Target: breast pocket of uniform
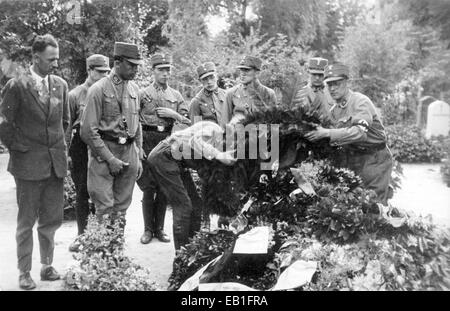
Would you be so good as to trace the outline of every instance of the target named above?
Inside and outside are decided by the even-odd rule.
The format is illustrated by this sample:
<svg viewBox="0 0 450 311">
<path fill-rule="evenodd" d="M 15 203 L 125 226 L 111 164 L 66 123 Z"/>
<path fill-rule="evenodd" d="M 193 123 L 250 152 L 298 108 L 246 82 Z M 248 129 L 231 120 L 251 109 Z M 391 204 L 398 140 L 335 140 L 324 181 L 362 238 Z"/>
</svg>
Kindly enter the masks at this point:
<svg viewBox="0 0 450 311">
<path fill-rule="evenodd" d="M 242 113 L 247 113 L 249 110 L 250 106 L 248 102 L 243 99 L 240 95 L 234 95 L 233 98 L 233 104 L 234 106 L 233 113 L 239 112 Z"/>
<path fill-rule="evenodd" d="M 209 105 L 205 103 L 200 103 L 200 110 L 202 117 L 206 119 L 215 118 L 215 109 Z"/>
<path fill-rule="evenodd" d="M 104 92 L 103 97 L 104 98 L 103 115 L 104 119 L 109 120 L 117 118 L 120 114 L 120 108 L 116 98 L 114 94 L 108 92 Z"/>
<path fill-rule="evenodd" d="M 164 105 L 165 107 L 173 109 L 175 111 L 179 110 L 178 109 L 178 102 L 176 100 L 172 99 L 166 99 L 163 101 L 165 101 Z"/>
<path fill-rule="evenodd" d="M 342 117 L 344 118 L 339 118 L 337 122 L 337 127 L 339 128 L 343 128 L 350 127 L 351 125 L 352 117 Z"/>
<path fill-rule="evenodd" d="M 130 111 L 132 114 L 136 114 L 138 113 L 140 108 L 139 106 L 138 97 L 136 93 L 130 93 L 129 96 L 130 98 L 129 103 L 129 107 Z"/>
</svg>

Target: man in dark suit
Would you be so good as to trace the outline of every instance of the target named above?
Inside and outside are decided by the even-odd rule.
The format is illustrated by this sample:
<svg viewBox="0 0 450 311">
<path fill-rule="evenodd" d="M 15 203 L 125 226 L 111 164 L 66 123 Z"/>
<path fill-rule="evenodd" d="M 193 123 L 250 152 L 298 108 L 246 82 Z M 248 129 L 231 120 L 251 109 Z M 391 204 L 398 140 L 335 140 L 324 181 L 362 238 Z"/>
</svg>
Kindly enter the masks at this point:
<svg viewBox="0 0 450 311">
<path fill-rule="evenodd" d="M 32 289 L 36 286 L 29 273 L 32 266 L 33 235 L 32 228 L 38 218 L 38 235 L 42 267 L 40 272 L 41 280 L 52 281 L 59 279 L 59 275 L 51 265 L 53 260 L 55 231 L 60 227 L 63 219 L 63 180 L 67 173 L 67 147 L 65 139 L 65 133 L 70 121 L 70 115 L 68 103 L 68 85 L 62 78 L 49 73 L 58 66 L 59 54 L 58 44 L 53 36 L 47 34 L 36 38 L 32 46 L 32 65 L 26 73 L 9 81 L 1 92 L 2 101 L 0 107 L 0 112 L 4 119 L 0 126 L 0 138 L 10 151 L 8 170 L 15 178 L 17 192 L 18 212 L 16 238 L 17 244 L 18 266 L 20 271 L 19 284 L 22 289 Z"/>
</svg>

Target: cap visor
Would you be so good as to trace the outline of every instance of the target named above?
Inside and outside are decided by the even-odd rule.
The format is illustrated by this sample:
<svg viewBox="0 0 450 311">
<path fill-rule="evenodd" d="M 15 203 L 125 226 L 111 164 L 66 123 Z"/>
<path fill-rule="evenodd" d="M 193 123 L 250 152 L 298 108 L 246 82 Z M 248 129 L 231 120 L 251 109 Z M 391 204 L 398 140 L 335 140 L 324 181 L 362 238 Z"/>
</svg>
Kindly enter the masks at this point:
<svg viewBox="0 0 450 311">
<path fill-rule="evenodd" d="M 98 71 L 111 71 L 111 68 L 107 67 L 95 67 L 94 69 Z"/>
<path fill-rule="evenodd" d="M 211 72 L 209 72 L 204 74 L 199 77 L 200 80 L 204 78 L 215 74 L 215 72 L 213 71 Z"/>
<path fill-rule="evenodd" d="M 154 66 L 154 68 L 170 68 L 174 67 L 170 64 L 161 64 Z"/>
<path fill-rule="evenodd" d="M 238 69 L 255 69 L 253 67 L 238 65 L 240 66 L 237 66 Z"/>
<path fill-rule="evenodd" d="M 311 69 L 307 71 L 311 74 L 324 74 L 324 71 L 318 70 L 311 70 Z"/>
<path fill-rule="evenodd" d="M 127 61 L 133 64 L 137 65 L 141 65 L 143 62 L 143 60 L 139 59 L 133 59 L 125 58 Z"/>
<path fill-rule="evenodd" d="M 343 80 L 346 78 L 342 77 L 329 77 L 331 78 L 327 78 L 324 80 L 324 84 L 325 83 L 336 81 Z"/>
</svg>

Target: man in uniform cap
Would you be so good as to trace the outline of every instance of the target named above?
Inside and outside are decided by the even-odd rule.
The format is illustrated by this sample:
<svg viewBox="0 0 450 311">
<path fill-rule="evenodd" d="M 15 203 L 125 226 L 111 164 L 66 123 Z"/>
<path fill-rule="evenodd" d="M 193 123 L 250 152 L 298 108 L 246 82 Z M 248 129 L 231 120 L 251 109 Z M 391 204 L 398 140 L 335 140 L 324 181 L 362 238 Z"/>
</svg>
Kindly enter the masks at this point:
<svg viewBox="0 0 450 311">
<path fill-rule="evenodd" d="M 252 113 L 264 109 L 276 106 L 277 102 L 276 98 L 275 91 L 261 84 L 258 78 L 258 73 L 260 72 L 262 64 L 262 60 L 256 57 L 249 56 L 245 56 L 237 67 L 240 72 L 240 83 L 226 91 L 226 100 L 222 118 L 228 123 L 235 124 L 243 120 L 248 113 Z"/>
<path fill-rule="evenodd" d="M 208 120 L 216 123 L 225 128 L 226 123 L 223 119 L 222 113 L 223 113 L 226 91 L 218 87 L 217 80 L 217 74 L 215 65 L 211 62 L 206 62 L 197 68 L 198 77 L 203 86 L 199 93 L 192 99 L 190 106 L 190 118 L 193 123 L 203 120 Z"/>
<path fill-rule="evenodd" d="M 324 74 L 325 68 L 328 64 L 328 60 L 320 57 L 310 58 L 307 66 L 307 70 L 309 74 L 309 83 L 298 91 L 294 96 L 292 102 L 292 107 L 300 106 L 304 107 L 308 112 L 317 114 L 322 117 L 327 119 L 329 118 L 330 110 L 334 104 L 334 101 L 330 94 L 328 89 L 324 83 Z"/>
<path fill-rule="evenodd" d="M 86 59 L 87 72 L 88 76 L 86 80 L 83 84 L 77 86 L 69 92 L 69 103 L 71 115 L 71 141 L 69 150 L 69 154 L 71 158 L 71 176 L 74 182 L 76 191 L 76 215 L 78 231 L 78 235 L 81 235 L 86 229 L 89 212 L 89 196 L 87 186 L 88 153 L 86 144 L 81 140 L 80 133 L 80 124 L 83 111 L 85 107 L 85 102 L 88 89 L 97 81 L 107 76 L 111 70 L 109 64 L 109 58 L 103 55 L 95 54 Z M 79 246 L 78 240 L 69 246 L 69 251 L 77 251 Z"/>
<path fill-rule="evenodd" d="M 97 217 L 101 220 L 104 215 L 109 215 L 114 220 L 119 217 L 124 216 L 131 202 L 135 182 L 142 172 L 142 166 L 140 161 L 143 157 L 141 126 L 139 120 L 139 107 L 138 86 L 132 81 L 135 77 L 139 66 L 142 62 L 137 45 L 121 42 L 116 42 L 114 48 L 114 68 L 108 76 L 98 81 L 90 87 L 87 94 L 86 103 L 81 122 L 81 138 L 89 147 L 88 182 L 88 191 L 92 201 L 95 205 Z"/>
<path fill-rule="evenodd" d="M 186 127 L 190 124 L 188 108 L 181 94 L 176 90 L 170 87 L 168 83 L 171 73 L 172 61 L 170 56 L 162 54 L 156 54 L 151 57 L 151 62 L 154 80 L 153 84 L 141 91 L 141 100 L 140 104 L 141 108 L 140 120 L 142 124 L 143 134 L 143 148 L 146 156 L 161 141 L 169 136 L 174 128 Z M 170 239 L 164 231 L 164 223 L 167 204 L 167 200 L 149 170 L 147 162 L 143 161 L 144 172 L 138 181 L 138 185 L 143 192 L 142 207 L 144 223 L 144 232 L 140 240 L 142 244 L 149 244 L 154 236 L 160 241 L 165 243 L 170 242 Z M 191 194 L 195 192 L 198 202 L 201 199 L 197 195 L 189 171 L 183 171 L 183 177 L 187 183 L 189 179 Z"/>
<path fill-rule="evenodd" d="M 366 95 L 350 90 L 348 85 L 349 73 L 349 68 L 340 62 L 326 67 L 325 72 L 325 82 L 328 86 L 331 95 L 336 102 L 335 106 L 331 110 L 331 117 L 337 128 L 333 129 L 327 129 L 320 127 L 306 135 L 307 140 L 314 141 L 325 138 L 329 138 L 332 145 L 344 147 L 342 157 L 339 161 L 340 166 L 349 168 L 361 177 L 365 186 L 377 193 L 379 201 L 386 205 L 389 197 L 389 187 L 393 162 L 391 153 L 386 144 L 387 137 L 379 115 L 372 101 Z"/>
</svg>

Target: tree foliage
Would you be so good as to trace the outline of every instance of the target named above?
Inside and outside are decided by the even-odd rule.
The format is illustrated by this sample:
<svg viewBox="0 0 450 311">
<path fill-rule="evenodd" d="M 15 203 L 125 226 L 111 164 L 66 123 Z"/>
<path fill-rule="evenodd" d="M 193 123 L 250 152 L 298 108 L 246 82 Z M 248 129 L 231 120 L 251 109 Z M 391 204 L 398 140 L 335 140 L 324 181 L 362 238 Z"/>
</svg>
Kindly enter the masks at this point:
<svg viewBox="0 0 450 311">
<path fill-rule="evenodd" d="M 141 32 L 145 34 L 143 44 L 149 45 L 149 51 L 154 51 L 156 45 L 162 45 L 167 44 L 167 39 L 162 36 L 162 25 L 165 20 L 165 15 L 168 9 L 166 1 L 156 0 L 150 2 L 139 0 L 123 0 L 83 2 L 81 7 L 80 22 L 68 22 L 68 15 L 71 10 L 73 1 L 63 0 L 44 0 L 42 1 L 4 1 L 0 3 L 0 49 L 7 58 L 22 63 L 27 63 L 30 58 L 30 47 L 36 35 L 51 33 L 58 40 L 60 47 L 60 75 L 68 81 L 71 86 L 83 81 L 86 76 L 86 70 L 85 59 L 90 55 L 96 53 L 103 54 L 112 58 L 114 41 L 121 41 L 136 42 Z M 141 25 L 138 30 L 135 25 Z"/>
<path fill-rule="evenodd" d="M 396 85 L 404 76 L 409 64 L 411 57 L 411 52 L 407 50 L 408 40 L 408 36 L 411 25 L 407 22 L 397 22 L 390 25 L 382 25 L 360 24 L 346 29 L 342 45 L 343 47 L 339 57 L 341 61 L 350 66 L 352 80 L 355 88 L 368 96 L 376 102 L 380 103 L 387 94 L 393 93 Z"/>
</svg>

